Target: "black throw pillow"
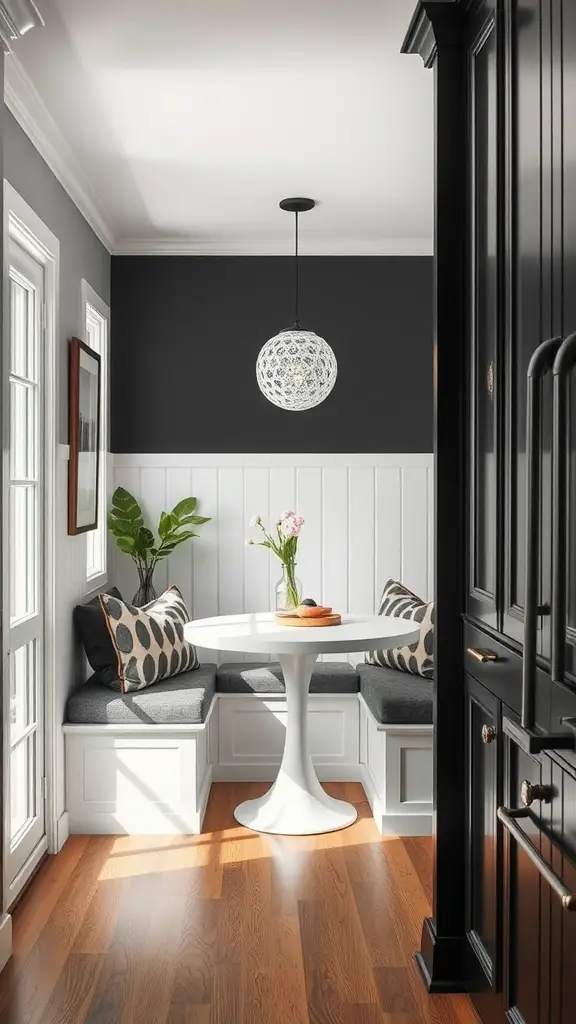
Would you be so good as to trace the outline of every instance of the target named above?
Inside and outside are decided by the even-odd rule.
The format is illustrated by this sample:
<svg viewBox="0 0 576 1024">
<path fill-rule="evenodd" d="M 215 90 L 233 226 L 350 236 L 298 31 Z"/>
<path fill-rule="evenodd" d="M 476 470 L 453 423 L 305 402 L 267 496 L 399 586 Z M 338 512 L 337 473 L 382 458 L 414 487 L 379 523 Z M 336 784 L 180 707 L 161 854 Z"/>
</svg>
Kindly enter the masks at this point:
<svg viewBox="0 0 576 1024">
<path fill-rule="evenodd" d="M 89 663 L 97 677 L 99 682 L 107 684 L 117 676 L 117 655 L 106 622 L 106 618 L 101 606 L 98 594 L 87 603 L 76 605 L 73 615 L 74 624 L 83 646 Z M 122 597 L 117 588 L 113 587 L 105 593 L 122 601 Z"/>
</svg>

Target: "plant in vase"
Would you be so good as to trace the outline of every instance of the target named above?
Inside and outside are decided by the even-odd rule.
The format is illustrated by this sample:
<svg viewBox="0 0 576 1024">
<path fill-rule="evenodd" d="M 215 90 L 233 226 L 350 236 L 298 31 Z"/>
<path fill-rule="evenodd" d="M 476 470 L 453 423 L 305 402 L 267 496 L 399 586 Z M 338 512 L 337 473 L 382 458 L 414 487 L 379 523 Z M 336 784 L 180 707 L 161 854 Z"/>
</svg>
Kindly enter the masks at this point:
<svg viewBox="0 0 576 1024">
<path fill-rule="evenodd" d="M 262 530 L 263 540 L 248 539 L 247 545 L 261 546 L 269 549 L 276 555 L 282 564 L 282 577 L 276 588 L 276 610 L 286 610 L 298 607 L 301 599 L 301 585 L 296 576 L 296 559 L 299 535 L 305 520 L 292 511 L 284 511 L 276 523 L 276 532 L 275 536 L 268 532 L 260 516 L 256 515 L 250 520 L 250 527 Z"/>
<path fill-rule="evenodd" d="M 156 597 L 153 582 L 153 575 L 157 563 L 172 553 L 177 546 L 199 535 L 187 527 L 202 525 L 211 518 L 196 515 L 197 499 L 193 497 L 184 498 L 169 512 L 161 512 L 157 529 L 158 539 L 145 523 L 142 509 L 132 494 L 122 487 L 118 487 L 113 494 L 111 506 L 108 513 L 108 528 L 115 539 L 118 548 L 134 560 L 138 573 L 139 587 L 133 599 L 134 606 L 140 607 Z"/>
</svg>

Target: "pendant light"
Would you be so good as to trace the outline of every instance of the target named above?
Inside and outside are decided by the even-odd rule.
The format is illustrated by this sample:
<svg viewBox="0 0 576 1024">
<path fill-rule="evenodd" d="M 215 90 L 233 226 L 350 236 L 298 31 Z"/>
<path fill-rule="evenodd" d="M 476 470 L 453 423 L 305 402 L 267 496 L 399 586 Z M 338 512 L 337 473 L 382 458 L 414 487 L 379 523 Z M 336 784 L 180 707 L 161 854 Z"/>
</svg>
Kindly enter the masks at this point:
<svg viewBox="0 0 576 1024">
<path fill-rule="evenodd" d="M 279 203 L 281 209 L 295 214 L 295 257 L 294 262 L 295 284 L 295 317 L 293 327 L 284 330 L 266 342 L 259 354 L 256 369 L 258 385 L 266 398 L 280 408 L 291 411 L 300 411 L 312 408 L 324 401 L 333 389 L 337 374 L 337 361 L 332 349 L 325 340 L 311 331 L 302 329 L 299 322 L 299 291 L 298 218 L 300 213 L 314 209 L 315 201 L 305 198 L 287 198 Z"/>
</svg>

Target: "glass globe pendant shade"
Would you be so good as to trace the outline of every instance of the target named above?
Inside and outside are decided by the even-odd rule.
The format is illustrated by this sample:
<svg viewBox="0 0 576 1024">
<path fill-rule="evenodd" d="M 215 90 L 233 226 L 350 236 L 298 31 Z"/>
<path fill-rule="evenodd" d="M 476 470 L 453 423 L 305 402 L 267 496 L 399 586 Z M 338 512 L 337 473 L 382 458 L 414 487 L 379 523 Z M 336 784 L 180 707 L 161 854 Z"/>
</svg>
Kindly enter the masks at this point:
<svg viewBox="0 0 576 1024">
<path fill-rule="evenodd" d="M 261 391 L 270 402 L 283 409 L 293 411 L 301 411 L 315 407 L 324 401 L 333 389 L 337 375 L 337 362 L 333 350 L 326 341 L 313 332 L 294 327 L 283 331 L 266 342 L 259 354 L 256 368 L 257 380 Z"/>
</svg>

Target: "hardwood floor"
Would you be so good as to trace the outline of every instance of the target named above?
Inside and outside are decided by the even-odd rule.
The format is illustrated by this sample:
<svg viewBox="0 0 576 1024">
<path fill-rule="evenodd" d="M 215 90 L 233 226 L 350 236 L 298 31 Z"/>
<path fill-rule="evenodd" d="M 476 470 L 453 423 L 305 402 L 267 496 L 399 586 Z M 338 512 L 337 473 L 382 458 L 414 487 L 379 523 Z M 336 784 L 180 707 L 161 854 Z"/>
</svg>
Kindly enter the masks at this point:
<svg viewBox="0 0 576 1024">
<path fill-rule="evenodd" d="M 235 825 L 232 810 L 240 800 L 263 793 L 267 784 L 215 784 L 201 837 L 70 837 L 60 855 L 46 862 L 14 914 L 14 956 L 0 977 L 0 1024 L 280 1024 L 476 1024 L 477 1019 L 466 996 L 426 996 L 411 957 L 418 944 L 422 918 L 430 911 L 430 840 L 380 838 L 359 784 L 326 784 L 329 792 L 358 804 L 360 819 L 347 830 L 314 838 L 259 836 Z"/>
</svg>

